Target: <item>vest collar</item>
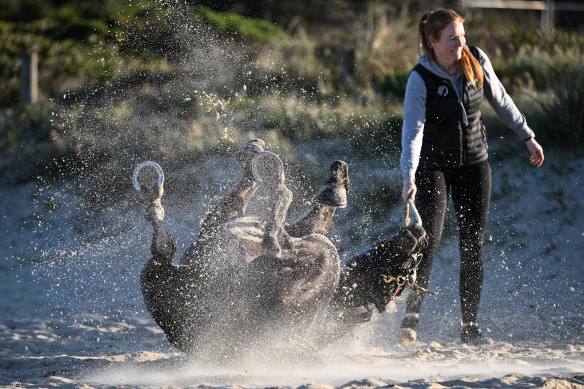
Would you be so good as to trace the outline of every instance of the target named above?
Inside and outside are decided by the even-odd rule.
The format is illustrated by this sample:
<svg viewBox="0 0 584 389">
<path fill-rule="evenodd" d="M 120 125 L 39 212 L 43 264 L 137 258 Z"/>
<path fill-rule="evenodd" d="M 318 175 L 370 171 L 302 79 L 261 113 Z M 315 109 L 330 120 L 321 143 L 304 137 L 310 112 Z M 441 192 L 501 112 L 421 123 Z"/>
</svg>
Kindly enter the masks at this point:
<svg viewBox="0 0 584 389">
<path fill-rule="evenodd" d="M 434 61 L 425 54 L 418 58 L 418 63 L 431 72 L 436 75 L 442 78 L 446 79 L 450 81 L 452 87 L 456 93 L 458 102 L 461 108 L 462 112 L 462 122 L 465 126 L 468 125 L 468 121 L 467 114 L 464 107 L 462 96 L 463 91 L 462 90 L 464 83 L 464 77 L 460 70 L 456 75 L 452 76 L 446 72 Z"/>
</svg>

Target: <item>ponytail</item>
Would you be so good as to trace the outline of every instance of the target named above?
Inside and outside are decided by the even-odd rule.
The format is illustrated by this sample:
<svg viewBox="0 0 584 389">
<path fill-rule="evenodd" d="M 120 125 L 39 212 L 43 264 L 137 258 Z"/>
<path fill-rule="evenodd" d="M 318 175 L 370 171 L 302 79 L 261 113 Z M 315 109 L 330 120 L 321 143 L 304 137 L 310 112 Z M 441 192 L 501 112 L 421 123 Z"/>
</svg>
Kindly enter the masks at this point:
<svg viewBox="0 0 584 389">
<path fill-rule="evenodd" d="M 482 86 L 484 81 L 484 73 L 482 67 L 479 62 L 471 52 L 467 46 L 463 47 L 462 55 L 460 61 L 460 65 L 464 75 L 466 79 L 470 82 L 473 87 L 477 87 L 477 81 L 479 86 Z"/>
<path fill-rule="evenodd" d="M 418 28 L 419 36 L 419 45 L 423 50 L 425 54 L 434 59 L 433 51 L 429 43 L 429 36 L 432 35 L 432 29 L 429 20 L 430 16 L 434 13 L 432 11 L 428 11 L 423 14 L 419 22 Z"/>
<path fill-rule="evenodd" d="M 438 10 L 425 12 L 420 19 L 418 26 L 419 38 L 419 45 L 427 56 L 433 60 L 437 61 L 435 54 L 429 43 L 430 35 L 439 40 L 443 29 L 450 23 L 459 22 L 464 23 L 464 19 L 457 13 L 453 10 L 447 9 L 440 9 Z M 467 46 L 464 46 L 459 64 L 466 79 L 476 88 L 477 80 L 479 86 L 483 86 L 484 76 L 484 72 L 479 62 L 470 51 Z"/>
</svg>

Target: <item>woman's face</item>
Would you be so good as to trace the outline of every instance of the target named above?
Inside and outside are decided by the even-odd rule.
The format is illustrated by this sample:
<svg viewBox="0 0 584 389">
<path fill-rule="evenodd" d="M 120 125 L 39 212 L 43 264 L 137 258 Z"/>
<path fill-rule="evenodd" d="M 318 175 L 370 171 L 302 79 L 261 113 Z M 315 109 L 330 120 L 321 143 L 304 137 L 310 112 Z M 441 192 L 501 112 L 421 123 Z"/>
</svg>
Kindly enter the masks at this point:
<svg viewBox="0 0 584 389">
<path fill-rule="evenodd" d="M 449 24 L 443 29 L 439 40 L 437 40 L 432 36 L 430 36 L 430 43 L 436 56 L 437 62 L 442 63 L 449 64 L 461 59 L 463 47 L 466 43 L 464 26 L 461 22 L 457 21 Z"/>
</svg>

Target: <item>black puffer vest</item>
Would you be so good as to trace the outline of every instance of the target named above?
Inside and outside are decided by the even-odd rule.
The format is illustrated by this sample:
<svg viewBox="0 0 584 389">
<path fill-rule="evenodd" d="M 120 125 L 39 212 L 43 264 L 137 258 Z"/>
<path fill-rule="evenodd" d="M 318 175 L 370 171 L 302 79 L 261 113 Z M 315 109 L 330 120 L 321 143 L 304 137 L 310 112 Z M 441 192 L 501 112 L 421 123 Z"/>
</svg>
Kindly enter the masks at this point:
<svg viewBox="0 0 584 389">
<path fill-rule="evenodd" d="M 427 91 L 426 106 L 426 119 L 424 128 L 420 164 L 428 164 L 433 167 L 442 169 L 447 168 L 454 168 L 487 160 L 488 155 L 486 134 L 481 115 L 481 107 L 483 100 L 483 87 L 478 85 L 474 87 L 465 78 L 463 90 L 463 105 L 466 112 L 468 125 L 463 124 L 462 109 L 453 86 L 450 81 L 433 73 L 418 63 L 413 70 L 419 73 L 425 83 Z M 474 47 L 469 47 L 472 54 L 478 58 L 478 50 Z"/>
</svg>

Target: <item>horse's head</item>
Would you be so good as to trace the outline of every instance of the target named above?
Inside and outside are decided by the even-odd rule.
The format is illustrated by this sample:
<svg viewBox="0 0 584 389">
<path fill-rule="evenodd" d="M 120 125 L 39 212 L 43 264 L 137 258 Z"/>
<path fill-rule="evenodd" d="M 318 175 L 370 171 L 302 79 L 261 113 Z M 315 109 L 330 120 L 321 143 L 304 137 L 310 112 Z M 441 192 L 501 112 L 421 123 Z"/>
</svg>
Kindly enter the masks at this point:
<svg viewBox="0 0 584 389">
<path fill-rule="evenodd" d="M 428 243 L 428 237 L 424 228 L 419 224 L 415 224 L 403 228 L 388 239 L 382 241 L 375 245 L 373 249 L 375 252 L 376 261 L 378 269 L 385 272 L 389 276 L 398 276 L 405 271 L 410 270 L 417 265 L 416 255 L 426 248 Z"/>
<path fill-rule="evenodd" d="M 409 200 L 406 204 L 404 221 L 405 227 L 388 239 L 377 245 L 380 246 L 379 255 L 381 259 L 380 265 L 383 266 L 383 262 L 387 263 L 387 270 L 391 276 L 395 276 L 402 271 L 413 273 L 421 260 L 420 252 L 426 248 L 428 244 L 428 237 L 426 232 L 422 225 L 422 220 L 412 200 Z M 412 221 L 410 218 L 410 210 L 412 215 Z"/>
<path fill-rule="evenodd" d="M 339 296 L 344 304 L 352 306 L 363 306 L 368 309 L 373 304 L 379 311 L 383 311 L 390 300 L 402 293 L 406 284 L 415 284 L 416 269 L 423 258 L 420 253 L 428 244 L 428 238 L 426 232 L 421 224 L 414 224 L 403 228 L 389 238 L 378 243 L 365 252 L 354 256 L 345 266 L 345 273 L 341 283 L 343 294 Z"/>
</svg>

